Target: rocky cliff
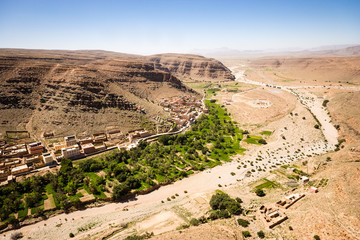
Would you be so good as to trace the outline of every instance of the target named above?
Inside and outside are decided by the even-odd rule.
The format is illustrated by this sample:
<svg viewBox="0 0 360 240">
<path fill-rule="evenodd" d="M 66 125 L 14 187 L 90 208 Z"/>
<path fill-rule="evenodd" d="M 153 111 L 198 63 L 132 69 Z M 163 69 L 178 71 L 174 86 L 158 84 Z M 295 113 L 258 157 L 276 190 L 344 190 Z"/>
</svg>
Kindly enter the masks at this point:
<svg viewBox="0 0 360 240">
<path fill-rule="evenodd" d="M 100 51 L 46 51 L 12 50 L 0 50 L 0 131 L 20 129 L 27 129 L 36 136 L 40 136 L 42 132 L 54 131 L 58 134 L 101 131 L 107 126 L 117 126 L 125 131 L 139 126 L 144 115 L 138 111 L 138 107 L 145 109 L 145 113 L 145 117 L 150 118 L 154 116 L 164 116 L 162 109 L 157 105 L 157 101 L 164 97 L 187 94 L 194 95 L 193 91 L 183 85 L 179 79 L 172 75 L 169 71 L 163 70 L 141 56 L 112 53 Z"/>
<path fill-rule="evenodd" d="M 211 58 L 206 58 L 198 55 L 180 54 L 161 54 L 157 55 L 153 55 L 148 57 L 149 61 L 156 63 L 158 68 L 165 70 L 168 70 L 177 77 L 183 81 L 194 82 L 217 82 L 232 81 L 236 79 L 232 74 L 230 70 L 226 67 L 219 61 L 215 59 Z"/>
</svg>

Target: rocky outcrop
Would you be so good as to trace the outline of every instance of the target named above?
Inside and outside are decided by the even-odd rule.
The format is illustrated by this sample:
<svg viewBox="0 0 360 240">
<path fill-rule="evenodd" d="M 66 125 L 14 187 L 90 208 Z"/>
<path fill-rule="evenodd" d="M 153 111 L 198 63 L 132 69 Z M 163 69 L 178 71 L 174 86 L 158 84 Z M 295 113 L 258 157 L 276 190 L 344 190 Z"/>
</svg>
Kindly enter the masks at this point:
<svg viewBox="0 0 360 240">
<path fill-rule="evenodd" d="M 180 54 L 160 54 L 148 57 L 149 61 L 153 62 L 156 68 L 166 71 L 170 72 L 180 79 L 184 81 L 195 82 L 217 82 L 232 81 L 236 79 L 232 74 L 230 70 L 219 61 L 215 59 L 211 58 L 206 58 L 198 55 Z"/>
</svg>

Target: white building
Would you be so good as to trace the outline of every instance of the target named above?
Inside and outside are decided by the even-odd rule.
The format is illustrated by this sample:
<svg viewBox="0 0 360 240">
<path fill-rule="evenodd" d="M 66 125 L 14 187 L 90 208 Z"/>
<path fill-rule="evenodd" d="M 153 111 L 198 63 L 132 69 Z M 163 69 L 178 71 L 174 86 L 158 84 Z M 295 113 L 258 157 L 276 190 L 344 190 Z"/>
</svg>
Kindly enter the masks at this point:
<svg viewBox="0 0 360 240">
<path fill-rule="evenodd" d="M 65 143 L 67 147 L 73 146 L 77 144 L 75 135 L 71 136 L 68 136 L 64 137 Z"/>
<path fill-rule="evenodd" d="M 52 154 L 49 152 L 45 153 L 42 154 L 44 163 L 48 166 L 49 165 L 50 165 L 54 162 L 54 158 Z"/>
<path fill-rule="evenodd" d="M 29 167 L 25 164 L 23 165 L 22 165 L 12 168 L 11 173 L 13 175 L 21 174 L 29 171 Z"/>
<path fill-rule="evenodd" d="M 63 148 L 62 150 L 62 154 L 63 158 L 72 158 L 80 155 L 81 154 L 79 148 L 80 147 L 74 147 L 70 148 Z"/>
</svg>

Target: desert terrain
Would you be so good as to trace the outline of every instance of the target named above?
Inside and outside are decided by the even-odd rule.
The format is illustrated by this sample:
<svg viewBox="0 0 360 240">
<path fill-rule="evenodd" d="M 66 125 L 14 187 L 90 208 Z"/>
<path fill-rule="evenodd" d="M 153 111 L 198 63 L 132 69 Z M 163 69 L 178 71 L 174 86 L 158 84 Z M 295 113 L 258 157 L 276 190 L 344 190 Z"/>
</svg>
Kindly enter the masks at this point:
<svg viewBox="0 0 360 240">
<path fill-rule="evenodd" d="M 6 239 L 14 232 L 20 231 L 25 235 L 24 239 L 67 239 L 70 233 L 75 233 L 75 239 L 121 239 L 134 234 L 140 235 L 150 231 L 154 233 L 153 239 L 243 239 L 242 231 L 247 230 L 252 234 L 251 239 L 257 239 L 256 232 L 263 230 L 267 239 L 312 239 L 315 234 L 322 239 L 359 239 L 360 213 L 358 207 L 360 203 L 359 165 L 360 153 L 354 150 L 359 148 L 359 112 L 358 108 L 360 92 L 359 82 L 356 74 L 338 81 L 330 77 L 319 78 L 326 70 L 315 71 L 312 69 L 323 69 L 324 59 L 308 61 L 309 71 L 318 76 L 318 81 L 308 80 L 307 75 L 298 69 L 299 64 L 283 65 L 274 74 L 255 63 L 233 60 L 223 61 L 232 71 L 237 85 L 233 82 L 225 82 L 212 85 L 208 88 L 218 88 L 211 97 L 227 108 L 231 116 L 241 129 L 248 130 L 254 135 L 261 136 L 267 141 L 267 145 L 257 145 L 242 140 L 241 146 L 247 149 L 244 155 L 236 155 L 232 161 L 190 176 L 145 195 L 140 195 L 126 202 L 103 204 L 97 203 L 96 207 L 70 213 L 63 213 L 20 229 L 3 233 L 0 238 Z M 181 227 L 192 219 L 206 215 L 210 209 L 209 202 L 211 197 L 218 188 L 233 197 L 240 197 L 243 201 L 242 206 L 250 210 L 252 205 L 274 205 L 276 201 L 291 193 L 305 193 L 305 197 L 286 210 L 287 220 L 270 230 L 257 211 L 254 218 L 250 216 L 242 216 L 250 221 L 250 226 L 246 229 L 238 225 L 235 218 L 217 220 L 197 226 Z M 292 181 L 288 176 L 293 173 L 291 169 L 296 169 L 310 175 L 310 184 L 303 184 Z M 339 63 L 349 61 L 354 65 L 339 64 L 339 75 L 349 70 L 345 67 L 354 66 L 356 72 L 358 57 L 345 60 L 340 58 Z M 267 196 L 260 198 L 254 192 L 254 188 L 267 182 L 271 182 L 272 186 L 264 189 Z M 187 84 L 200 92 L 207 86 L 191 82 Z M 284 81 L 275 77 L 286 72 L 293 81 Z M 310 186 L 317 186 L 319 193 L 309 193 Z M 339 144 L 340 138 L 346 141 Z M 323 105 L 325 99 L 329 102 Z"/>
</svg>

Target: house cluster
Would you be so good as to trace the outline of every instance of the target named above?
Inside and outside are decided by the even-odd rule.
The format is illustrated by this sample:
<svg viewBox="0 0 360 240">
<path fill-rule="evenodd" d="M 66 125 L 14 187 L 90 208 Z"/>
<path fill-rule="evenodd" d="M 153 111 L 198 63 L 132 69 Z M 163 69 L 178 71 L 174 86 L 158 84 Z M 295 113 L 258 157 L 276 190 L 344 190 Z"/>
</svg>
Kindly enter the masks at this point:
<svg viewBox="0 0 360 240">
<path fill-rule="evenodd" d="M 202 108 L 202 102 L 196 98 L 195 97 L 187 96 L 179 96 L 181 97 L 167 98 L 163 98 L 159 105 L 163 107 L 164 111 L 170 112 L 170 113 L 172 117 L 172 121 L 177 124 L 177 126 L 181 127 L 186 125 L 190 122 L 194 121 L 196 117 L 198 115 Z"/>
<path fill-rule="evenodd" d="M 151 133 L 145 130 L 136 130 L 138 131 L 129 132 L 128 137 L 129 143 L 133 142 L 133 141 L 138 139 L 141 138 L 147 137 L 151 135 Z"/>
<path fill-rule="evenodd" d="M 278 208 L 268 207 L 262 205 L 259 210 L 260 210 L 260 214 L 265 221 L 269 228 L 272 228 L 286 220 L 288 218 L 284 211 Z"/>
<path fill-rule="evenodd" d="M 291 194 L 287 196 L 284 197 L 284 199 L 282 199 L 276 202 L 276 206 L 286 209 L 293 205 L 295 203 L 302 198 L 306 196 L 305 195 L 304 193 L 294 193 L 296 194 Z"/>
<path fill-rule="evenodd" d="M 272 228 L 286 220 L 287 218 L 286 214 L 284 210 L 287 209 L 293 205 L 301 199 L 305 197 L 305 193 L 291 193 L 275 203 L 275 206 L 271 207 L 267 207 L 263 205 L 260 208 L 260 215 L 262 219 L 264 219 L 269 228 Z M 304 184 L 309 182 L 309 178 L 305 176 L 301 176 L 303 177 L 300 177 L 299 182 Z M 309 193 L 315 193 L 319 190 L 315 187 L 310 187 L 309 191 L 311 192 Z"/>
<path fill-rule="evenodd" d="M 104 151 L 111 145 L 109 141 L 116 139 L 121 140 L 119 139 L 124 139 L 125 136 L 118 130 L 112 130 L 107 133 L 103 132 L 94 134 L 90 136 L 86 136 L 78 138 L 74 135 L 64 137 L 64 141 L 51 144 L 48 145 L 57 160 L 59 160 L 63 158 L 74 159 L 78 158 L 98 152 Z"/>
<path fill-rule="evenodd" d="M 120 142 L 118 140 L 123 140 L 127 137 L 119 130 L 112 130 L 105 133 L 99 133 L 77 139 L 76 136 L 65 136 L 62 142 L 52 143 L 48 145 L 48 151 L 44 146 L 42 142 L 35 142 L 27 144 L 23 143 L 19 144 L 6 144 L 5 142 L 1 142 L 0 147 L 0 180 L 1 184 L 7 184 L 18 176 L 24 175 L 29 173 L 33 170 L 47 166 L 51 166 L 55 165 L 63 158 L 75 159 L 80 157 L 89 155 L 106 150 L 110 146 L 112 141 Z"/>
<path fill-rule="evenodd" d="M 28 173 L 32 170 L 40 168 L 53 163 L 53 158 L 48 156 L 50 153 L 46 152 L 41 142 L 34 142 L 27 144 L 23 143 L 19 144 L 3 144 L 0 148 L 0 180 L 1 184 L 6 184 L 12 181 L 17 177 Z"/>
</svg>

